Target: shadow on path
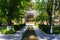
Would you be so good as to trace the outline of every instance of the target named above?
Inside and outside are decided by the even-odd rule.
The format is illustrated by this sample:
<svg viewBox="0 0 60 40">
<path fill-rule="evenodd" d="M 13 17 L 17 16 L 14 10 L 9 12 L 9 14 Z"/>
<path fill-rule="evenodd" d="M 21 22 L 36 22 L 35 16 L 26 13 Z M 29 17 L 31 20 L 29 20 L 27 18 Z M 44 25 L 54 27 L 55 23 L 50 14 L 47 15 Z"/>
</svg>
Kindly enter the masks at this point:
<svg viewBox="0 0 60 40">
<path fill-rule="evenodd" d="M 28 26 L 28 27 L 24 34 L 23 35 L 22 40 L 38 40 L 37 36 L 32 26 Z"/>
<path fill-rule="evenodd" d="M 60 40 L 60 36 L 58 35 L 52 35 L 54 34 L 51 35 L 47 34 L 38 28 L 39 27 L 33 26 L 34 29 L 36 34 L 37 35 L 39 40 Z"/>
</svg>

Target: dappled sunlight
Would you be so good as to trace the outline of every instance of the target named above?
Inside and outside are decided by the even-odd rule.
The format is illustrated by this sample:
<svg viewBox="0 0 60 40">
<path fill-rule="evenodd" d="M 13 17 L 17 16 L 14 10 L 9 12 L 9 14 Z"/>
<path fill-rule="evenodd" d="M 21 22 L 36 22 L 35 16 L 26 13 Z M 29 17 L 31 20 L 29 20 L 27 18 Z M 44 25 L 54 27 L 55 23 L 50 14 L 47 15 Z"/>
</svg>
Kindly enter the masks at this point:
<svg viewBox="0 0 60 40">
<path fill-rule="evenodd" d="M 47 34 L 38 28 L 39 27 L 34 26 L 33 27 L 38 38 L 38 39 L 45 40 L 59 40 L 60 38 L 59 34 L 54 34 L 56 35 L 52 34 Z"/>
<path fill-rule="evenodd" d="M 23 33 L 23 37 L 22 40 L 38 40 L 37 35 L 36 35 L 34 30 L 31 24 L 29 27 L 28 25 L 28 27 L 24 34 Z"/>
<path fill-rule="evenodd" d="M 34 35 L 30 35 L 29 38 L 29 40 L 38 40 L 38 38 Z"/>
</svg>

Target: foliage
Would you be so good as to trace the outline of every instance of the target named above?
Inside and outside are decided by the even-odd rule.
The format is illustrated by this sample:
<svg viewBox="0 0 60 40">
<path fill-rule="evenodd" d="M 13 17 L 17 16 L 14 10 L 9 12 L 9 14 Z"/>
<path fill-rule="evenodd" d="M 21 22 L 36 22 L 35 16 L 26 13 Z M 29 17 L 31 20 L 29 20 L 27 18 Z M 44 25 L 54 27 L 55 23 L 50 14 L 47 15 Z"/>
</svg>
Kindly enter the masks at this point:
<svg viewBox="0 0 60 40">
<path fill-rule="evenodd" d="M 39 23 L 37 22 L 35 22 L 35 26 L 39 27 Z"/>
<path fill-rule="evenodd" d="M 47 8 L 47 2 L 46 2 L 43 0 L 42 1 L 41 3 L 40 0 L 36 0 L 36 3 L 34 5 L 34 9 L 38 11 L 39 15 L 37 16 L 35 20 L 38 21 L 50 21 L 48 20 L 49 18 L 46 10 Z"/>
<path fill-rule="evenodd" d="M 39 24 L 39 28 L 44 32 L 48 34 L 50 34 L 50 25 Z M 53 34 L 60 34 L 60 26 L 58 24 L 56 27 L 56 24 L 53 28 Z"/>
<path fill-rule="evenodd" d="M 2 29 L 2 33 L 5 34 L 14 34 L 16 32 L 13 27 L 12 30 L 7 31 L 6 27 L 3 31 Z"/>
<path fill-rule="evenodd" d="M 36 2 L 34 6 L 34 9 L 39 11 L 39 15 L 37 16 L 36 21 L 43 20 L 41 21 L 48 19 L 48 20 L 51 25 L 52 19 L 52 14 L 53 10 L 56 12 L 58 9 L 59 11 L 59 4 L 60 6 L 59 2 L 60 4 L 59 0 L 55 0 L 55 2 L 55 4 L 52 3 L 54 2 L 54 0 L 49 0 L 46 2 L 43 0 L 40 2 L 40 0 L 36 0 Z M 53 5 L 55 5 L 55 8 L 53 9 L 53 7 Z M 46 12 L 47 14 L 44 16 L 44 15 Z"/>
<path fill-rule="evenodd" d="M 50 21 L 48 20 L 49 18 L 47 13 L 43 13 L 39 14 L 36 18 L 36 21 L 41 21 L 39 20 L 44 21 Z"/>
<path fill-rule="evenodd" d="M 60 26 L 57 26 L 53 28 L 53 33 L 56 34 L 60 34 Z"/>
<path fill-rule="evenodd" d="M 55 18 L 56 12 L 58 15 L 57 11 L 59 10 L 59 4 L 60 6 L 59 2 L 60 4 L 59 0 L 55 0 L 55 2 L 54 4 L 54 0 L 48 0 L 47 7 L 47 12 L 49 16 L 49 22 L 51 26 L 52 22 L 53 24 L 54 18 L 52 18 L 53 14 Z M 52 19 L 53 19 L 53 20 L 52 21 Z"/>
<path fill-rule="evenodd" d="M 0 30 L 2 33 L 2 30 L 6 29 L 6 26 L 4 26 L 0 25 Z"/>
<path fill-rule="evenodd" d="M 17 32 L 15 31 L 17 31 L 24 27 L 26 25 L 24 24 L 19 24 L 21 25 L 16 25 L 12 26 L 12 30 L 9 30 L 9 32 L 6 28 L 2 30 L 2 33 L 5 34 L 13 34 Z"/>
<path fill-rule="evenodd" d="M 26 10 L 28 5 L 31 3 L 27 3 L 30 1 L 28 0 L 0 0 L 0 17 L 4 17 L 6 20 L 8 25 L 11 25 L 11 23 L 13 19 L 17 19 L 18 22 L 19 20 L 19 18 L 23 18 L 24 16 L 24 10 Z"/>
</svg>

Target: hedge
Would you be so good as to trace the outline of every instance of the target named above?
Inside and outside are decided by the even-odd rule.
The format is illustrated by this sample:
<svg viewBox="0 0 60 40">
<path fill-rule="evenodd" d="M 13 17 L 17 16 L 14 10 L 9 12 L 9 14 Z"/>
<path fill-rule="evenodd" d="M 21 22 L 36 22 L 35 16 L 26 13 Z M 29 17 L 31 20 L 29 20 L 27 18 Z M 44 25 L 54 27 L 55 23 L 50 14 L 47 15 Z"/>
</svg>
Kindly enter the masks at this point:
<svg viewBox="0 0 60 40">
<path fill-rule="evenodd" d="M 15 31 L 16 31 L 24 27 L 25 25 L 26 24 L 22 24 L 18 25 L 15 25 L 13 26 Z"/>
<path fill-rule="evenodd" d="M 49 35 L 50 31 L 50 25 L 39 24 L 39 28 L 46 33 L 48 33 Z"/>
</svg>

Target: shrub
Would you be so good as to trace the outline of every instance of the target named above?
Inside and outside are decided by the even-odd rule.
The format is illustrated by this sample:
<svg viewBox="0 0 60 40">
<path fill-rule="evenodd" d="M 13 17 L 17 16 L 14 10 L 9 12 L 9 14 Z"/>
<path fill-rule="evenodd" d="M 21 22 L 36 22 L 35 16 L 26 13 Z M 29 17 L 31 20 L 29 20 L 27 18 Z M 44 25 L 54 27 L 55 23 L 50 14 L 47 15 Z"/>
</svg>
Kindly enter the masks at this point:
<svg viewBox="0 0 60 40">
<path fill-rule="evenodd" d="M 60 27 L 56 26 L 57 27 L 54 27 L 53 33 L 56 34 L 60 34 Z"/>
<path fill-rule="evenodd" d="M 35 24 L 35 26 L 37 26 L 38 28 L 39 25 L 37 21 Z"/>
<path fill-rule="evenodd" d="M 50 25 L 39 24 L 39 28 L 46 33 L 48 33 L 49 35 L 50 31 Z"/>
<path fill-rule="evenodd" d="M 9 31 L 5 30 L 4 29 L 3 34 L 12 34 L 16 32 L 12 30 Z"/>
<path fill-rule="evenodd" d="M 39 24 L 39 28 L 43 31 L 48 34 L 50 34 L 50 25 Z M 53 28 L 53 34 L 60 34 L 60 26 L 59 25 L 55 25 Z"/>
<path fill-rule="evenodd" d="M 21 24 L 19 25 L 14 25 L 12 26 L 12 30 L 9 30 L 9 32 L 6 28 L 3 30 L 2 31 L 3 34 L 13 34 L 17 31 L 24 27 L 25 25 L 26 24 Z"/>
<path fill-rule="evenodd" d="M 16 31 L 24 27 L 25 25 L 26 24 L 22 24 L 18 25 L 15 25 L 13 26 L 15 31 Z"/>
<path fill-rule="evenodd" d="M 15 31 L 13 27 L 11 28 L 13 29 L 8 31 L 9 30 L 5 29 L 1 32 L 4 34 L 11 34 L 15 33 Z"/>
</svg>

